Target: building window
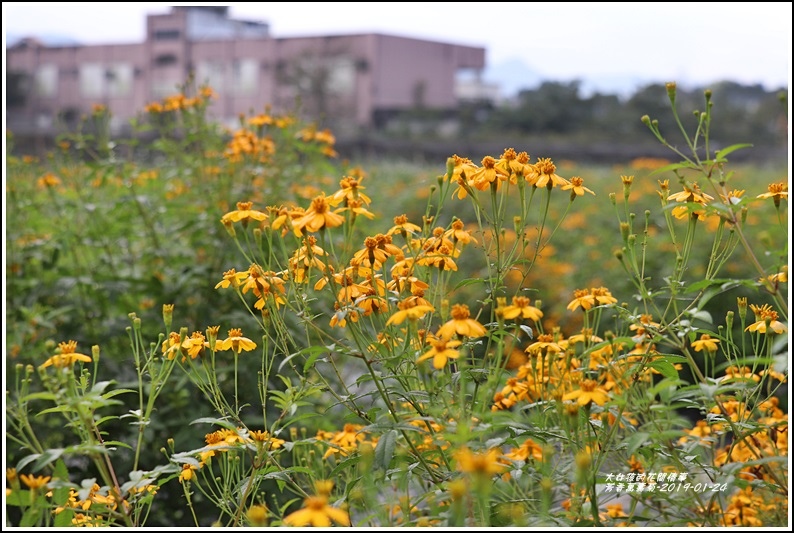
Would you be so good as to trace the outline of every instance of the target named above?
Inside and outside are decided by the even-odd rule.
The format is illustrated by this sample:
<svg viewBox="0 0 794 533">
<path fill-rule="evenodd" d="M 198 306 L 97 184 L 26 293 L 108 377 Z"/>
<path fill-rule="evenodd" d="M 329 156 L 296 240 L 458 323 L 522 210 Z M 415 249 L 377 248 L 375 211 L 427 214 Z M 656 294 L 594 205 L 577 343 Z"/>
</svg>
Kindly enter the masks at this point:
<svg viewBox="0 0 794 533">
<path fill-rule="evenodd" d="M 258 82 L 258 61 L 255 59 L 242 59 L 234 62 L 234 78 L 233 85 L 235 94 L 243 96 L 256 94 Z"/>
<path fill-rule="evenodd" d="M 97 98 L 102 97 L 104 92 L 105 70 L 100 63 L 85 63 L 80 66 L 79 75 L 79 85 L 81 95 L 86 98 Z"/>
<path fill-rule="evenodd" d="M 128 63 L 115 63 L 108 66 L 105 76 L 107 95 L 111 97 L 125 97 L 130 95 L 132 91 L 132 82 L 134 69 L 132 65 Z"/>
<path fill-rule="evenodd" d="M 44 64 L 39 66 L 36 72 L 35 81 L 36 92 L 39 97 L 52 97 L 56 96 L 58 84 L 58 69 L 56 65 L 52 64 Z"/>
<path fill-rule="evenodd" d="M 207 85 L 219 92 L 224 91 L 225 71 L 226 62 L 218 60 L 207 61 L 198 61 L 196 72 L 196 80 L 199 85 Z"/>
<path fill-rule="evenodd" d="M 178 62 L 177 57 L 173 54 L 163 54 L 156 56 L 154 62 L 156 66 L 160 67 L 172 65 L 176 64 Z"/>
<path fill-rule="evenodd" d="M 155 30 L 153 36 L 155 40 L 175 40 L 180 38 L 180 31 L 177 29 L 158 29 L 160 30 Z"/>
</svg>

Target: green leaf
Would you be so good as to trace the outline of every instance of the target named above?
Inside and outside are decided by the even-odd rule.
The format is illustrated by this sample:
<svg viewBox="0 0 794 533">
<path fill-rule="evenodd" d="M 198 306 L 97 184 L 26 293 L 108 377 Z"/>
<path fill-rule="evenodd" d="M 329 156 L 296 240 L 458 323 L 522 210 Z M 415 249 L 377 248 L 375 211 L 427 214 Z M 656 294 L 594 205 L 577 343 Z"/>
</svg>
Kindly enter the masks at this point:
<svg viewBox="0 0 794 533">
<path fill-rule="evenodd" d="M 721 150 L 715 151 L 715 161 L 725 160 L 725 157 L 731 153 L 737 150 L 745 148 L 753 147 L 753 144 L 744 143 L 739 144 L 735 144 L 727 147 Z"/>
<path fill-rule="evenodd" d="M 55 394 L 47 392 L 39 392 L 35 393 L 29 394 L 19 399 L 20 403 L 25 403 L 34 400 L 46 400 L 55 401 Z"/>
<path fill-rule="evenodd" d="M 678 372 L 675 368 L 673 364 L 663 359 L 653 361 L 649 362 L 647 366 L 652 368 L 656 370 L 662 374 L 666 378 L 675 381 L 677 381 L 679 377 Z"/>
<path fill-rule="evenodd" d="M 5 504 L 18 507 L 30 505 L 30 491 L 26 490 L 18 490 L 12 492 L 6 496 Z"/>
<path fill-rule="evenodd" d="M 236 426 L 232 423 L 225 419 L 216 418 L 210 417 L 201 417 L 203 418 L 196 419 L 189 423 L 192 425 L 205 423 L 206 424 L 215 424 L 219 425 L 224 428 L 236 431 Z"/>
<path fill-rule="evenodd" d="M 374 452 L 374 460 L 373 467 L 376 469 L 385 469 L 389 467 L 393 457 L 398 433 L 396 430 L 392 429 L 379 438 L 379 439 Z"/>
<path fill-rule="evenodd" d="M 32 471 L 34 472 L 38 471 L 45 466 L 53 462 L 57 459 L 61 457 L 66 449 L 60 448 L 46 449 L 35 461 L 32 467 Z"/>
</svg>

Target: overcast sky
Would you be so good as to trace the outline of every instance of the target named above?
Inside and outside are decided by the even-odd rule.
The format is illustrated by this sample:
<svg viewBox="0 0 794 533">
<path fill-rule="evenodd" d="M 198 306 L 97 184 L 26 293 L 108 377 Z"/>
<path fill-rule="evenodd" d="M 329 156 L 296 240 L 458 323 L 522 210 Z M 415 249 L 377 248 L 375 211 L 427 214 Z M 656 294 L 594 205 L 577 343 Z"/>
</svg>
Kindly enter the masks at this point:
<svg viewBox="0 0 794 533">
<path fill-rule="evenodd" d="M 549 79 L 562 81 L 591 76 L 634 75 L 657 81 L 704 84 L 726 79 L 748 84 L 763 83 L 768 90 L 791 85 L 792 6 L 790 2 L 659 3 L 465 2 L 450 3 L 422 2 L 391 3 L 301 2 L 253 2 L 229 5 L 231 17 L 268 22 L 274 37 L 328 34 L 376 32 L 485 47 L 487 63 L 496 64 L 517 58 Z M 138 42 L 144 39 L 146 13 L 165 13 L 173 3 L 27 3 L 3 2 L 3 30 L 12 35 L 54 35 L 71 37 L 85 44 Z"/>
</svg>

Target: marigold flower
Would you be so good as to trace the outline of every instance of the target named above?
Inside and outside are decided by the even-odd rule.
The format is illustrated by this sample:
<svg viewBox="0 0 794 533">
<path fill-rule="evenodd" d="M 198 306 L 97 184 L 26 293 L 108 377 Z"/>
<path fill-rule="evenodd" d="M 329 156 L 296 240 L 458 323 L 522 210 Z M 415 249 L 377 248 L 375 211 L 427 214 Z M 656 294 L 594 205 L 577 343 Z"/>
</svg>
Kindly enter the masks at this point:
<svg viewBox="0 0 794 533">
<path fill-rule="evenodd" d="M 469 178 L 470 181 L 476 189 L 483 191 L 488 189 L 492 185 L 498 190 L 502 181 L 509 179 L 509 173 L 503 169 L 496 166 L 496 160 L 490 156 L 485 156 L 482 161 L 483 166 L 474 171 Z"/>
<path fill-rule="evenodd" d="M 242 331 L 238 328 L 233 328 L 228 331 L 228 338 L 224 340 L 217 342 L 216 347 L 216 351 L 223 351 L 232 350 L 238 354 L 244 351 L 249 351 L 253 350 L 258 346 L 251 340 L 242 336 Z"/>
<path fill-rule="evenodd" d="M 713 353 L 717 351 L 718 347 L 717 344 L 721 341 L 718 339 L 714 339 L 708 334 L 705 333 L 701 335 L 700 339 L 692 342 L 692 346 L 695 351 L 699 352 L 704 350 L 709 353 Z"/>
<path fill-rule="evenodd" d="M 51 480 L 51 476 L 39 476 L 23 474 L 19 474 L 19 478 L 25 486 L 32 490 L 36 490 L 40 488 L 45 487 L 50 480 Z"/>
<path fill-rule="evenodd" d="M 328 440 L 332 446 L 326 451 L 323 457 L 324 459 L 338 453 L 343 456 L 347 456 L 351 453 L 358 449 L 359 444 L 365 441 L 366 437 L 365 433 L 361 431 L 364 427 L 361 425 L 348 423 L 344 425 L 343 430 L 330 434 L 326 432 L 318 433 L 317 439 Z"/>
<path fill-rule="evenodd" d="M 580 307 L 586 311 L 593 307 L 595 304 L 595 298 L 591 291 L 584 289 L 578 289 L 574 291 L 574 299 L 567 306 L 567 310 L 574 311 Z"/>
<path fill-rule="evenodd" d="M 472 237 L 468 231 L 464 229 L 464 225 L 462 221 L 456 218 L 452 223 L 451 228 L 444 233 L 444 237 L 451 239 L 453 243 L 453 248 L 456 248 L 458 243 L 465 245 L 471 242 L 477 243 L 477 240 Z"/>
<path fill-rule="evenodd" d="M 192 464 L 184 463 L 182 466 L 182 471 L 179 476 L 180 483 L 184 481 L 191 481 L 195 475 L 194 472 L 200 468 Z"/>
<path fill-rule="evenodd" d="M 350 526 L 350 519 L 348 513 L 341 509 L 329 506 L 327 497 L 318 495 L 316 496 L 311 496 L 305 499 L 303 508 L 286 516 L 283 521 L 285 525 L 300 527 L 306 526 L 321 527 L 331 527 L 332 521 L 341 526 Z"/>
<path fill-rule="evenodd" d="M 457 271 L 458 267 L 453 258 L 453 251 L 447 245 L 443 245 L 438 249 L 437 253 L 432 252 L 421 255 L 416 262 L 420 265 L 438 268 L 442 270 L 448 270 Z"/>
<path fill-rule="evenodd" d="M 542 355 L 546 355 L 549 353 L 558 353 L 564 350 L 559 343 L 555 342 L 553 336 L 549 334 L 541 334 L 536 341 L 528 346 L 524 351 L 535 356 Z"/>
<path fill-rule="evenodd" d="M 368 206 L 371 202 L 371 199 L 361 191 L 366 188 L 360 185 L 361 180 L 351 176 L 346 176 L 340 182 L 340 189 L 332 195 L 329 201 L 330 205 L 337 205 L 343 201 L 348 205 L 354 201 L 359 201 Z"/>
<path fill-rule="evenodd" d="M 388 230 L 387 235 L 392 235 L 395 233 L 400 233 L 404 236 L 409 233 L 421 233 L 421 228 L 415 224 L 409 222 L 406 214 L 396 216 L 393 220 L 394 226 Z"/>
<path fill-rule="evenodd" d="M 40 189 L 44 189 L 53 188 L 61 185 L 61 181 L 58 177 L 51 173 L 46 173 L 37 180 L 37 187 Z"/>
<path fill-rule="evenodd" d="M 449 339 L 455 334 L 474 338 L 486 335 L 487 331 L 484 326 L 474 319 L 470 318 L 470 312 L 469 307 L 465 304 L 456 304 L 452 306 L 451 314 L 452 318 L 439 328 L 437 335 L 441 337 Z"/>
<path fill-rule="evenodd" d="M 729 366 L 725 371 L 725 379 L 728 380 L 751 380 L 755 382 L 759 382 L 761 378 L 757 375 L 751 371 L 749 367 L 745 366 L 740 369 L 736 366 Z"/>
<path fill-rule="evenodd" d="M 531 439 L 526 439 L 519 448 L 514 448 L 503 457 L 515 461 L 526 461 L 531 458 L 537 461 L 543 461 L 543 448 Z"/>
<path fill-rule="evenodd" d="M 562 186 L 562 190 L 571 190 L 571 201 L 577 196 L 583 196 L 585 192 L 595 195 L 593 191 L 588 188 L 583 186 L 583 178 L 576 176 L 570 178 L 570 182 Z"/>
<path fill-rule="evenodd" d="M 391 316 L 386 323 L 387 326 L 393 324 L 400 324 L 407 319 L 415 321 L 421 318 L 426 314 L 435 310 L 432 305 L 416 305 L 414 300 L 405 300 L 398 302 L 398 311 Z"/>
<path fill-rule="evenodd" d="M 209 344 L 202 333 L 197 331 L 193 333 L 191 337 L 184 340 L 182 344 L 182 347 L 193 360 L 203 353 L 205 348 L 209 348 Z"/>
<path fill-rule="evenodd" d="M 320 195 L 313 200 L 310 207 L 306 210 L 305 214 L 293 221 L 293 228 L 296 235 L 300 236 L 303 230 L 313 233 L 326 228 L 331 228 L 341 226 L 344 222 L 344 217 L 331 210 L 332 205 L 324 195 Z"/>
<path fill-rule="evenodd" d="M 704 206 L 715 198 L 701 191 L 697 183 L 689 185 L 684 184 L 684 190 L 680 192 L 672 194 L 667 197 L 668 201 L 672 200 L 681 203 L 696 203 Z M 691 214 L 701 219 L 703 215 L 703 211 L 697 210 L 691 211 L 689 206 L 681 206 L 673 208 L 672 215 L 679 219 L 687 218 Z"/>
<path fill-rule="evenodd" d="M 774 333 L 779 334 L 786 332 L 787 330 L 786 326 L 777 320 L 778 316 L 777 312 L 773 310 L 769 304 L 765 304 L 762 306 L 758 306 L 751 304 L 750 307 L 755 315 L 756 321 L 745 328 L 745 331 L 763 333 L 767 333 L 767 328 L 771 329 Z"/>
<path fill-rule="evenodd" d="M 535 168 L 537 172 L 537 178 L 534 183 L 535 187 L 541 188 L 545 187 L 549 189 L 559 186 L 564 186 L 569 185 L 569 182 L 556 174 L 556 166 L 550 158 L 540 158 L 535 165 Z"/>
<path fill-rule="evenodd" d="M 228 220 L 234 222 L 242 222 L 245 227 L 248 224 L 250 220 L 254 220 L 262 222 L 268 220 L 268 215 L 260 211 L 252 209 L 253 203 L 251 202 L 236 202 L 237 210 L 232 211 L 223 215 L 221 221 Z"/>
<path fill-rule="evenodd" d="M 226 288 L 231 287 L 236 289 L 241 286 L 241 282 L 245 281 L 249 275 L 249 271 L 239 272 L 239 273 L 233 268 L 223 273 L 223 279 L 218 283 L 215 286 L 216 289 L 221 288 Z"/>
<path fill-rule="evenodd" d="M 509 320 L 516 318 L 528 319 L 538 323 L 543 316 L 543 312 L 537 308 L 530 305 L 530 298 L 523 296 L 512 296 L 512 305 L 509 305 L 502 308 L 501 312 L 504 319 Z"/>
<path fill-rule="evenodd" d="M 493 448 L 483 453 L 478 453 L 472 452 L 468 447 L 464 447 L 455 452 L 454 456 L 457 462 L 458 469 L 464 472 L 477 475 L 488 476 L 502 473 L 507 469 L 507 465 L 500 461 L 501 455 L 499 448 Z"/>
<path fill-rule="evenodd" d="M 77 362 L 91 362 L 92 360 L 90 356 L 75 352 L 77 345 L 77 341 L 69 340 L 71 341 L 59 343 L 60 353 L 54 355 L 38 367 L 41 369 L 51 366 L 55 366 L 56 368 L 71 367 Z"/>
<path fill-rule="evenodd" d="M 589 403 L 593 402 L 600 406 L 604 405 L 609 399 L 608 393 L 599 387 L 596 381 L 590 379 L 586 379 L 580 384 L 580 388 L 564 395 L 562 401 L 577 400 L 578 404 L 582 406 L 588 405 Z"/>
<path fill-rule="evenodd" d="M 271 436 L 268 431 L 260 430 L 254 430 L 249 433 L 250 438 L 256 443 L 267 447 L 267 449 L 273 450 L 281 447 L 287 441 Z"/>
<path fill-rule="evenodd" d="M 783 182 L 773 183 L 768 185 L 768 192 L 760 194 L 756 197 L 759 199 L 763 199 L 772 198 L 776 206 L 779 206 L 780 202 L 782 198 L 787 198 L 788 194 L 787 191 L 788 187 L 787 183 Z"/>
<path fill-rule="evenodd" d="M 449 340 L 439 334 L 439 338 L 428 339 L 428 343 L 432 346 L 430 349 L 417 359 L 417 364 L 428 359 L 433 358 L 433 367 L 439 370 L 443 368 L 449 359 L 457 359 L 460 355 L 459 351 L 455 349 L 462 344 L 460 340 Z"/>
<path fill-rule="evenodd" d="M 250 506 L 246 513 L 246 517 L 253 527 L 263 527 L 267 525 L 267 507 L 262 504 L 258 504 Z"/>
</svg>

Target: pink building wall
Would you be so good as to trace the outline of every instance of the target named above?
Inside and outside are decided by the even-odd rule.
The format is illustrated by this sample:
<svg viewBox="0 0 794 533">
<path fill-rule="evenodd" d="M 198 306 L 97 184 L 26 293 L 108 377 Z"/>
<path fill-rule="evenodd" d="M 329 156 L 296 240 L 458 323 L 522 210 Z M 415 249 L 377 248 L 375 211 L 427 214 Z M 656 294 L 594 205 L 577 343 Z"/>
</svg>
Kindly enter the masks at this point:
<svg viewBox="0 0 794 533">
<path fill-rule="evenodd" d="M 301 111 L 307 119 L 333 121 L 335 127 L 370 127 L 378 113 L 420 108 L 453 110 L 457 105 L 455 83 L 458 68 L 481 70 L 485 65 L 485 49 L 381 34 L 342 35 L 272 38 L 266 25 L 248 27 L 230 20 L 228 31 L 244 37 L 203 40 L 201 29 L 189 20 L 192 8 L 175 8 L 169 13 L 147 16 L 147 38 L 143 43 L 88 46 L 45 47 L 31 39 L 7 49 L 7 73 L 21 74 L 25 81 L 24 104 L 7 108 L 7 127 L 20 133 L 58 129 L 54 119 L 58 113 L 89 114 L 93 104 L 107 105 L 114 117 L 113 127 L 120 130 L 131 118 L 143 112 L 144 105 L 174 93 L 192 72 L 200 83 L 208 79 L 219 97 L 210 108 L 213 117 L 232 124 L 241 113 L 262 112 L 269 105 L 274 113 L 295 111 L 298 100 L 302 103 Z M 194 13 L 216 24 L 223 21 L 224 14 L 202 12 Z"/>
</svg>

